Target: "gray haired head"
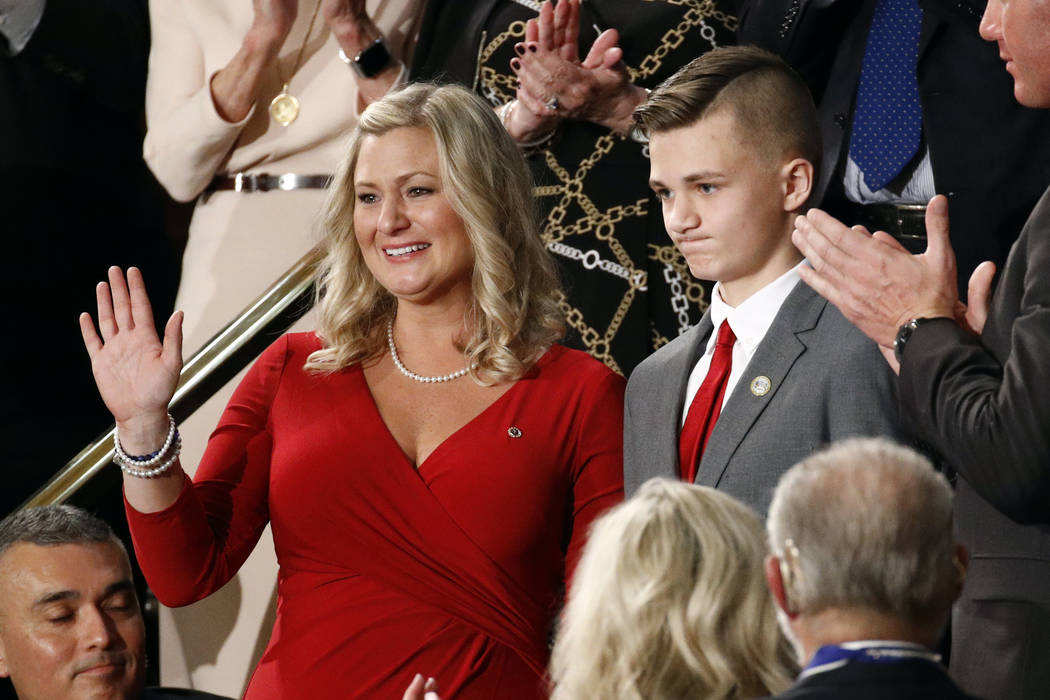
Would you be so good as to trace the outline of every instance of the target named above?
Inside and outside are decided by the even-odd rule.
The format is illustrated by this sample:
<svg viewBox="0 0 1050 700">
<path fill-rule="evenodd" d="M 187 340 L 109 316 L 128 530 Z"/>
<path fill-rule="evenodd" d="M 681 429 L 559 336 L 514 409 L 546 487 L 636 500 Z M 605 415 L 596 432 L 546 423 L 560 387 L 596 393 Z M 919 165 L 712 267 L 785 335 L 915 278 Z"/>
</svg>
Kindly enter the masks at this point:
<svg viewBox="0 0 1050 700">
<path fill-rule="evenodd" d="M 16 511 L 0 521 L 0 556 L 13 544 L 21 542 L 42 546 L 50 546 L 67 544 L 113 542 L 123 546 L 109 525 L 99 518 L 80 508 L 69 505 L 49 505 Z"/>
<path fill-rule="evenodd" d="M 920 454 L 884 439 L 850 439 L 836 444 L 805 459 L 785 473 L 776 488 L 767 523 L 770 551 L 791 569 L 789 597 L 799 613 L 814 614 L 829 608 L 859 608 L 886 614 L 921 625 L 942 621 L 957 594 L 961 574 L 953 529 L 952 492 L 945 478 Z"/>
</svg>

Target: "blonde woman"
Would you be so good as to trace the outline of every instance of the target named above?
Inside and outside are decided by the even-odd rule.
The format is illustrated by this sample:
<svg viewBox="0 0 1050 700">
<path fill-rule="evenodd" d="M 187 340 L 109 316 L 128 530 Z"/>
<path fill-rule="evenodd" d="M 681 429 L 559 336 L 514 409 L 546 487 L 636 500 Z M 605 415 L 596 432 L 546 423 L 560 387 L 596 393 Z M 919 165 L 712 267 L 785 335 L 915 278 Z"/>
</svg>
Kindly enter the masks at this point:
<svg viewBox="0 0 1050 700">
<path fill-rule="evenodd" d="M 645 483 L 634 497 L 596 521 L 579 565 L 553 651 L 551 674 L 556 700 L 612 698 L 619 700 L 712 700 L 754 698 L 781 691 L 791 685 L 796 668 L 789 644 L 778 629 L 774 606 L 763 576 L 765 539 L 760 519 L 743 504 L 710 488 L 655 478 Z"/>
<path fill-rule="evenodd" d="M 81 322 L 99 388 L 117 423 L 128 510 L 140 563 L 159 599 L 174 606 L 206 597 L 234 574 L 267 522 L 271 523 L 280 566 L 277 619 L 271 639 L 246 693 L 248 698 L 380 698 L 400 696 L 418 670 L 435 674 L 445 698 L 546 698 L 547 639 L 563 585 L 592 519 L 622 497 L 622 379 L 586 355 L 554 344 L 561 331 L 553 270 L 533 226 L 526 165 L 490 107 L 463 88 L 416 85 L 387 96 L 365 110 L 334 181 L 326 212 L 327 258 L 320 291 L 320 328 L 316 334 L 287 334 L 264 353 L 233 396 L 191 484 L 177 462 L 178 437 L 165 410 L 179 370 L 180 315 L 170 320 L 162 343 L 142 312 L 149 304 L 138 271 L 111 270 L 109 284 L 99 285 L 99 337 L 86 313 Z"/>
</svg>

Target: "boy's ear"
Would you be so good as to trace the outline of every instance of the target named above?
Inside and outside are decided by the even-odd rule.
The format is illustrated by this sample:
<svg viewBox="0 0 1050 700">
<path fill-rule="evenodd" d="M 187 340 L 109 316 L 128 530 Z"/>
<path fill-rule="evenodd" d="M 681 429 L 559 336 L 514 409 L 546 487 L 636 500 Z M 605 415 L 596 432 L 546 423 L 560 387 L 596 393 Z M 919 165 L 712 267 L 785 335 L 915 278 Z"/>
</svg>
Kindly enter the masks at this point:
<svg viewBox="0 0 1050 700">
<path fill-rule="evenodd" d="M 784 165 L 782 169 L 784 189 L 784 210 L 791 212 L 800 211 L 808 200 L 812 192 L 814 184 L 814 169 L 812 163 L 802 158 L 795 158 Z"/>
</svg>

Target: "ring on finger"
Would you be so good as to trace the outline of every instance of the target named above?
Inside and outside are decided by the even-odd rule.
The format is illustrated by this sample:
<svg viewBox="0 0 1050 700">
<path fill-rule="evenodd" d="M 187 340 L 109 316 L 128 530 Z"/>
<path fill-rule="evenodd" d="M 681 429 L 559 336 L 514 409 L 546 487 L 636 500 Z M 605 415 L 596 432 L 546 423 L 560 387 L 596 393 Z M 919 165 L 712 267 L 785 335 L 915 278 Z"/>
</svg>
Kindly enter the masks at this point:
<svg viewBox="0 0 1050 700">
<path fill-rule="evenodd" d="M 548 111 L 555 112 L 557 111 L 560 105 L 557 95 L 555 95 L 545 102 L 544 105 Z"/>
</svg>

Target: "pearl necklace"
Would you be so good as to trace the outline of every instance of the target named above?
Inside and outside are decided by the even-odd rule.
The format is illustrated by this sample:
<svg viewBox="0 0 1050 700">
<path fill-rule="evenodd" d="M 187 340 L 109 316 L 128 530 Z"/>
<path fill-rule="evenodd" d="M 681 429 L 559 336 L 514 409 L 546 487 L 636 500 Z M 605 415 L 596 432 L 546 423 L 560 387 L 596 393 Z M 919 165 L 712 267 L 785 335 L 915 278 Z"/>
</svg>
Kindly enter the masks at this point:
<svg viewBox="0 0 1050 700">
<path fill-rule="evenodd" d="M 388 345 L 392 361 L 401 373 L 407 377 L 418 382 L 425 383 L 440 383 L 450 381 L 465 375 L 472 369 L 476 368 L 476 364 L 471 365 L 455 372 L 439 376 L 425 376 L 417 374 L 406 368 L 400 359 L 394 341 L 393 334 L 392 319 L 387 324 L 387 335 Z"/>
</svg>

